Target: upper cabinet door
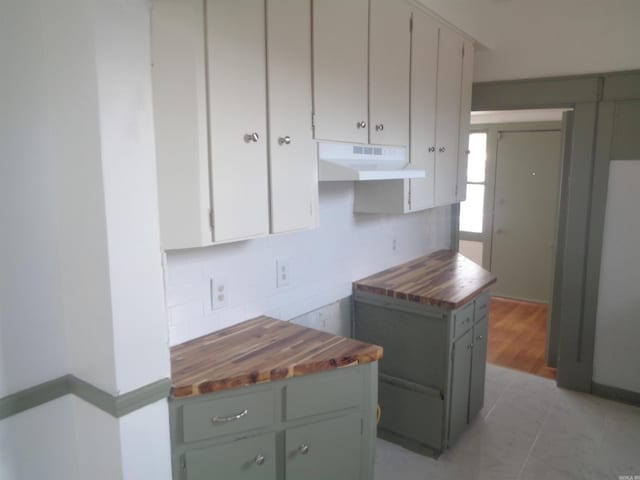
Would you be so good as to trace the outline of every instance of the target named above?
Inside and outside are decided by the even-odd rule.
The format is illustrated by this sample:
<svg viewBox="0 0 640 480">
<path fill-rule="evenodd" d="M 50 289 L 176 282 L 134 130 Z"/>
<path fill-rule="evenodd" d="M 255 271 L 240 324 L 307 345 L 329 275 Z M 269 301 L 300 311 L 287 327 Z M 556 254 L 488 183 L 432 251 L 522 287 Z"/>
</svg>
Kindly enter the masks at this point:
<svg viewBox="0 0 640 480">
<path fill-rule="evenodd" d="M 317 149 L 313 140 L 311 120 L 312 110 L 311 69 L 311 0 L 267 0 L 267 57 L 269 112 L 269 158 L 271 190 L 271 233 L 279 233 L 307 228 L 315 226 L 318 193 L 317 166 Z"/>
<path fill-rule="evenodd" d="M 368 39 L 369 5 L 368 0 L 322 0 L 313 2 L 313 42 L 315 139 L 364 143 L 368 142 Z"/>
<path fill-rule="evenodd" d="M 377 144 L 409 146 L 409 101 L 411 32 L 410 27 L 411 11 L 406 3 L 395 0 L 371 0 L 370 31 L 370 68 L 369 75 L 370 97 L 369 133 L 370 143 Z"/>
<path fill-rule="evenodd" d="M 439 48 L 437 81 L 436 150 L 435 185 L 435 205 L 451 204 L 456 202 L 458 163 L 460 104 L 462 67 L 463 39 L 454 32 L 445 27 L 441 27 L 439 35 Z"/>
<path fill-rule="evenodd" d="M 207 128 L 203 4 L 199 0 L 176 1 L 156 1 L 152 4 L 151 27 L 153 101 L 161 245 L 164 250 L 204 246 L 212 243 L 211 227 L 208 216 L 210 206 L 209 185 L 209 164 L 207 146 Z"/>
<path fill-rule="evenodd" d="M 469 150 L 469 130 L 472 94 L 474 50 L 473 43 L 465 40 L 464 44 L 462 68 L 461 102 L 460 113 L 458 176 L 457 201 L 464 201 L 466 198 L 466 190 L 467 170 Z"/>
<path fill-rule="evenodd" d="M 438 26 L 430 17 L 415 10 L 413 14 L 412 26 L 411 63 L 411 95 L 410 118 L 411 126 L 410 159 L 412 168 L 423 168 L 426 172 L 426 177 L 422 179 L 409 179 L 411 193 L 410 210 L 414 211 L 432 207 L 434 202 L 435 140 L 436 95 L 438 51 Z"/>
<path fill-rule="evenodd" d="M 219 242 L 253 237 L 267 234 L 269 230 L 269 203 L 266 141 L 267 137 L 265 41 L 265 0 L 206 0 L 207 58 L 209 106 L 209 128 L 214 241 Z"/>
</svg>

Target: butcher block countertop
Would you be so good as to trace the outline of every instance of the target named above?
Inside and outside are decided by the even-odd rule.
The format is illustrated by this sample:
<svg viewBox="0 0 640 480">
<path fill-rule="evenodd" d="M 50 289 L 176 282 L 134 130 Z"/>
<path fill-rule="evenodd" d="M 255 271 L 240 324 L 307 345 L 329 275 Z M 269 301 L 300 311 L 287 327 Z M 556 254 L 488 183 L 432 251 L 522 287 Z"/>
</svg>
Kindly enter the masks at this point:
<svg viewBox="0 0 640 480">
<path fill-rule="evenodd" d="M 334 335 L 265 316 L 261 316 L 176 346 L 171 348 L 171 397 L 182 398 L 287 378 L 300 376 L 347 366 L 376 361 L 382 357 L 382 347 Z"/>
<path fill-rule="evenodd" d="M 466 303 L 487 287 L 496 282 L 496 277 L 472 261 L 460 254 L 449 250 L 441 250 L 434 253 L 388 269 L 353 283 L 354 292 L 361 291 L 373 293 L 423 304 L 427 304 L 449 309 L 455 309 Z"/>
</svg>

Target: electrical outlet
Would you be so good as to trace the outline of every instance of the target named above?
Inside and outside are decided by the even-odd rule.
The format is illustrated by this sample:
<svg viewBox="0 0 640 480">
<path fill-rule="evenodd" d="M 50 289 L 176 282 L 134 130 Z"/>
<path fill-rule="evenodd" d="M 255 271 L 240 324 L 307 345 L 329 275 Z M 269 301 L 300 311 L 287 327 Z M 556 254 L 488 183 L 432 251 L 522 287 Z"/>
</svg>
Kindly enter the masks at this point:
<svg viewBox="0 0 640 480">
<path fill-rule="evenodd" d="M 288 286 L 290 278 L 289 261 L 280 259 L 276 261 L 276 268 L 277 272 L 276 283 L 277 288 Z"/>
<path fill-rule="evenodd" d="M 225 280 L 212 278 L 210 280 L 210 290 L 211 306 L 211 310 L 221 309 L 227 305 L 227 293 L 225 284 Z"/>
<path fill-rule="evenodd" d="M 397 247 L 397 242 L 395 238 L 392 241 L 392 251 L 396 251 Z"/>
</svg>

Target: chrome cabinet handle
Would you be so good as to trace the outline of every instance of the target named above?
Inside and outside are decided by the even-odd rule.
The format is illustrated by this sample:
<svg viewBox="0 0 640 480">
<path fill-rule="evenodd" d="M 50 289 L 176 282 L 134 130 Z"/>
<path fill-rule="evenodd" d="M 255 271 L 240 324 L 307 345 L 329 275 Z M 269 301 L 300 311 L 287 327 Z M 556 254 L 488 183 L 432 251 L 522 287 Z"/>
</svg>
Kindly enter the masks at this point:
<svg viewBox="0 0 640 480">
<path fill-rule="evenodd" d="M 375 130 L 379 132 L 384 130 L 384 126 L 381 122 L 381 124 L 376 124 L 375 129 Z"/>
<path fill-rule="evenodd" d="M 223 417 L 215 416 L 211 418 L 211 422 L 214 424 L 225 423 L 232 421 L 238 420 L 247 415 L 249 411 L 245 409 L 241 412 L 237 414 L 226 417 Z"/>
<path fill-rule="evenodd" d="M 432 153 L 435 152 L 435 146 L 432 146 L 428 148 L 428 152 Z"/>
<path fill-rule="evenodd" d="M 309 449 L 308 445 L 304 444 L 301 444 L 298 449 L 299 452 L 303 455 L 304 455 L 308 454 L 309 450 Z"/>
<path fill-rule="evenodd" d="M 290 136 L 286 136 L 284 137 L 279 137 L 278 140 L 278 144 L 281 145 L 287 145 L 291 144 L 291 138 Z"/>
<path fill-rule="evenodd" d="M 258 454 L 255 458 L 254 460 L 257 465 L 263 465 L 265 461 L 265 457 L 261 454 Z"/>
<path fill-rule="evenodd" d="M 245 142 L 247 143 L 252 142 L 256 142 L 259 140 L 259 136 L 257 132 L 252 132 L 254 133 L 246 134 L 244 137 Z"/>
<path fill-rule="evenodd" d="M 366 128 L 367 124 L 365 121 L 361 121 L 357 122 L 357 128 L 361 129 L 362 128 Z"/>
<path fill-rule="evenodd" d="M 439 150 L 440 153 L 444 153 L 446 150 L 446 148 L 444 147 L 440 147 Z"/>
</svg>

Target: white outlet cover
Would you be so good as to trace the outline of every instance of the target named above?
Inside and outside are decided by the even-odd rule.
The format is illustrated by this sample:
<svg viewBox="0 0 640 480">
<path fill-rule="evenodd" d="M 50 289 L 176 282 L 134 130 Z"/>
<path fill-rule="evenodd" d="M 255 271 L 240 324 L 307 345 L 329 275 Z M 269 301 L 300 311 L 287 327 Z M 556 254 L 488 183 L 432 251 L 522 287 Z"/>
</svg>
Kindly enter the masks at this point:
<svg viewBox="0 0 640 480">
<path fill-rule="evenodd" d="M 227 306 L 228 292 L 227 294 L 226 284 L 225 280 L 220 278 L 210 278 L 210 289 L 211 311 L 216 310 Z"/>
<path fill-rule="evenodd" d="M 276 287 L 279 288 L 284 287 L 289 285 L 290 277 L 289 261 L 284 259 L 280 259 L 276 261 Z"/>
</svg>

